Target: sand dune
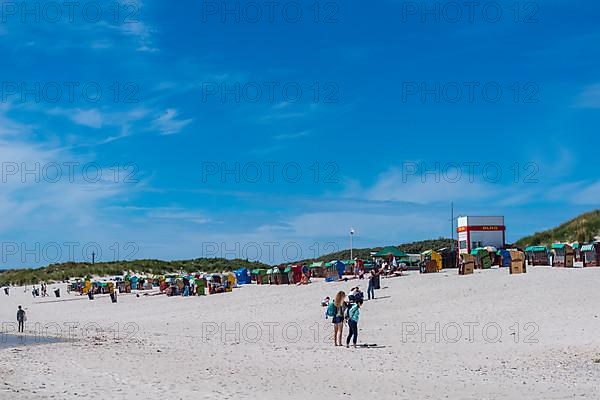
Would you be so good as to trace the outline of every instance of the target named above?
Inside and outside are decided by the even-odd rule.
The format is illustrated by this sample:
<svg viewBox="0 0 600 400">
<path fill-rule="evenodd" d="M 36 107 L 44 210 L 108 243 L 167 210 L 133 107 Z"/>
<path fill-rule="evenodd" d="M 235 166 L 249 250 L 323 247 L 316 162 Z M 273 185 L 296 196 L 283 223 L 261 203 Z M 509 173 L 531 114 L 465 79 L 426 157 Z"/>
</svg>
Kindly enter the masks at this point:
<svg viewBox="0 0 600 400">
<path fill-rule="evenodd" d="M 41 399 L 81 399 L 109 395 L 114 399 L 180 398 L 235 399 L 409 398 L 414 399 L 536 399 L 599 398 L 600 358 L 600 269 L 555 269 L 536 266 L 525 275 L 510 276 L 506 270 L 477 271 L 473 276 L 458 276 L 455 271 L 426 275 L 415 274 L 384 280 L 375 300 L 366 302 L 361 313 L 359 342 L 379 345 L 372 348 L 334 348 L 331 336 L 331 325 L 319 303 L 322 298 L 350 288 L 358 282 L 366 292 L 366 281 L 331 283 L 317 282 L 308 286 L 246 286 L 227 294 L 196 298 L 168 298 L 164 296 L 121 296 L 117 305 L 102 297 L 92 301 L 76 296 L 33 300 L 29 292 L 13 288 L 10 298 L 0 294 L 0 315 L 5 331 L 11 331 L 18 303 L 28 311 L 27 331 L 30 336 L 39 330 L 69 338 L 66 343 L 0 349 L 0 398 Z"/>
</svg>

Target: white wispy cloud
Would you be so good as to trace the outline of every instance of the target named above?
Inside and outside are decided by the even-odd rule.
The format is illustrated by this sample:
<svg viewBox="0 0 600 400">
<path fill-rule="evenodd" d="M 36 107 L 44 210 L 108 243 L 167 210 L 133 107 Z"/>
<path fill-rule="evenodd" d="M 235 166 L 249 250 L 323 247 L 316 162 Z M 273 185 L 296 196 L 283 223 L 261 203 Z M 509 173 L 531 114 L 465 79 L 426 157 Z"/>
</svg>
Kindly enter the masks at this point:
<svg viewBox="0 0 600 400">
<path fill-rule="evenodd" d="M 163 114 L 159 116 L 154 120 L 152 124 L 154 128 L 158 130 L 162 135 L 170 135 L 179 133 L 180 131 L 188 125 L 193 122 L 193 119 L 178 119 L 178 111 L 174 109 L 167 109 Z"/>
<path fill-rule="evenodd" d="M 294 133 L 280 134 L 273 137 L 277 140 L 286 140 L 295 139 L 308 136 L 311 132 L 307 130 L 308 131 L 303 131 Z"/>
<path fill-rule="evenodd" d="M 119 25 L 119 29 L 122 34 L 136 38 L 137 44 L 136 52 L 156 53 L 161 50 L 153 44 L 152 35 L 155 33 L 156 29 L 141 19 L 142 11 L 144 7 L 144 3 L 140 0 L 118 0 L 122 7 L 130 7 L 126 10 L 135 11 L 135 14 Z"/>
<path fill-rule="evenodd" d="M 148 217 L 152 219 L 174 220 L 175 221 L 192 222 L 196 224 L 206 224 L 212 222 L 211 219 L 202 214 L 196 212 L 180 209 L 157 209 L 148 212 Z"/>
<path fill-rule="evenodd" d="M 95 108 L 89 109 L 82 109 L 80 108 L 68 109 L 57 107 L 48 110 L 48 114 L 58 116 L 63 116 L 67 118 L 77 125 L 98 129 L 102 128 L 104 119 L 101 111 Z"/>
<path fill-rule="evenodd" d="M 33 127 L 34 126 L 15 121 L 7 117 L 6 117 L 5 113 L 9 111 L 11 104 L 5 103 L 0 105 L 0 137 L 20 136 L 27 135 L 31 134 Z"/>
<path fill-rule="evenodd" d="M 420 177 L 411 176 L 397 168 L 392 168 L 379 176 L 374 185 L 365 189 L 360 188 L 356 195 L 377 201 L 400 201 L 421 204 L 464 200 L 479 201 L 492 198 L 497 198 L 501 192 L 498 186 L 475 181 L 471 182 L 466 178 L 454 182 L 428 175 L 424 180 Z M 356 191 L 356 185 L 352 189 Z"/>
<path fill-rule="evenodd" d="M 79 109 L 75 109 L 72 114 L 69 114 L 68 117 L 75 123 L 81 125 L 86 126 L 97 129 L 102 128 L 103 122 L 103 116 L 101 112 L 96 109 L 84 110 Z"/>
<path fill-rule="evenodd" d="M 118 127 L 121 132 L 117 135 L 109 136 L 105 141 L 112 141 L 130 136 L 130 124 L 141 121 L 150 115 L 151 110 L 141 107 L 126 111 L 108 111 L 97 108 L 84 109 L 78 108 L 67 108 L 55 107 L 44 111 L 49 115 L 65 117 L 69 119 L 74 124 L 95 129 L 100 129 L 106 127 Z M 106 142 L 100 141 L 101 144 Z"/>
</svg>

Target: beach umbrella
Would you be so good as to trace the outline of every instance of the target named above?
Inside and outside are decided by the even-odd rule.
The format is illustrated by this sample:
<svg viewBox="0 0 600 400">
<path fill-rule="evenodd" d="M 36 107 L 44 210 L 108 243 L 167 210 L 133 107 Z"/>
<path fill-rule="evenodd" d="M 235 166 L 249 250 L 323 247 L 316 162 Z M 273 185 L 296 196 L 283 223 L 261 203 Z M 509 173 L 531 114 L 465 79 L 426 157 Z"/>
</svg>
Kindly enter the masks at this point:
<svg viewBox="0 0 600 400">
<path fill-rule="evenodd" d="M 373 256 L 376 257 L 392 257 L 403 258 L 407 257 L 407 254 L 397 248 L 393 246 L 389 246 L 382 249 Z"/>
</svg>

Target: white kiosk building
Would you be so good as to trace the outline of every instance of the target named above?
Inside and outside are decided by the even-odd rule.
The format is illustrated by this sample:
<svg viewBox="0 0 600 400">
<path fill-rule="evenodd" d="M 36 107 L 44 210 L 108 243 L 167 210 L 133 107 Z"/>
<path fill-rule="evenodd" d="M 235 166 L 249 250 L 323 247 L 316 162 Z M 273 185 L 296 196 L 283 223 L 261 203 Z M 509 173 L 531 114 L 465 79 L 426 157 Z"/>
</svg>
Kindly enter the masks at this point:
<svg viewBox="0 0 600 400">
<path fill-rule="evenodd" d="M 457 233 L 458 231 L 458 244 L 459 254 L 470 253 L 471 250 L 479 247 L 492 246 L 499 248 L 505 248 L 505 228 L 503 216 L 464 216 L 458 218 Z"/>
</svg>

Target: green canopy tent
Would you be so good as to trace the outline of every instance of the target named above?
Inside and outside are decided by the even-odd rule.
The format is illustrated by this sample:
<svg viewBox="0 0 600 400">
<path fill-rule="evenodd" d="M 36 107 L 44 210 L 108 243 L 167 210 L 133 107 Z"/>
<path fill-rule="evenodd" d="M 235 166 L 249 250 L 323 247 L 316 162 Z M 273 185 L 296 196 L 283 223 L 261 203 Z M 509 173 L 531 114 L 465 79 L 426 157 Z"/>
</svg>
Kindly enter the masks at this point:
<svg viewBox="0 0 600 400">
<path fill-rule="evenodd" d="M 385 247 L 372 256 L 376 257 L 389 258 L 396 257 L 397 259 L 408 258 L 408 255 L 404 252 L 393 246 L 387 246 L 389 247 Z"/>
</svg>

